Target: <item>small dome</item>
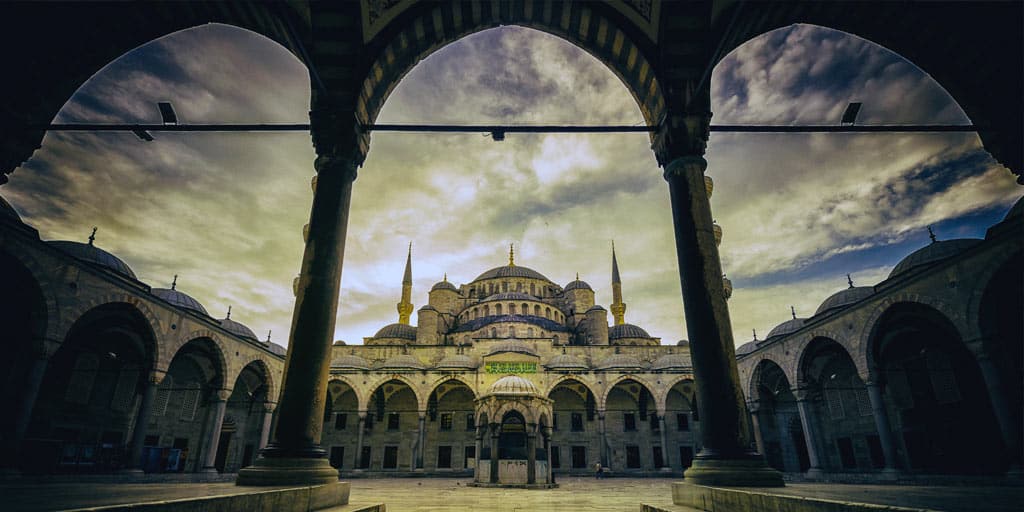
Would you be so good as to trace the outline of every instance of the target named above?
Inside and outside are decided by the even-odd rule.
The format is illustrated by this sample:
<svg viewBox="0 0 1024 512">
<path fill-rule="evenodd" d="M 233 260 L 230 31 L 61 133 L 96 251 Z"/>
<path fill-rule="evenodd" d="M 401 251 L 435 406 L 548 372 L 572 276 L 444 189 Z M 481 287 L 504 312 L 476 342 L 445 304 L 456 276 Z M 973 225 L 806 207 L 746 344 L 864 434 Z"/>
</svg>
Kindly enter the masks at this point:
<svg viewBox="0 0 1024 512">
<path fill-rule="evenodd" d="M 613 354 L 601 362 L 596 368 L 599 370 L 643 370 L 643 365 L 638 358 L 632 355 L 618 353 L 620 354 Z"/>
<path fill-rule="evenodd" d="M 15 209 L 0 195 L 0 218 L 9 218 L 14 220 L 21 223 L 21 218 Z"/>
<path fill-rule="evenodd" d="M 682 354 L 667 354 L 660 357 L 652 363 L 651 370 L 659 371 L 670 370 L 679 370 L 690 369 L 692 365 L 690 358 Z"/>
<path fill-rule="evenodd" d="M 109 269 L 123 276 L 136 280 L 137 278 L 133 271 L 121 260 L 110 253 L 98 248 L 93 245 L 70 241 L 52 241 L 47 243 L 65 252 L 77 259 Z"/>
<path fill-rule="evenodd" d="M 555 356 L 544 365 L 549 370 L 563 371 L 586 370 L 590 370 L 589 366 L 581 359 L 571 354 L 564 353 Z"/>
<path fill-rule="evenodd" d="M 626 323 L 628 324 L 615 325 L 609 328 L 609 340 L 613 340 L 623 338 L 651 338 L 651 336 L 643 329 L 635 325 Z"/>
<path fill-rule="evenodd" d="M 350 370 L 369 370 L 371 367 L 370 363 L 364 358 L 361 357 L 354 354 L 346 354 L 333 359 L 331 362 L 331 369 Z"/>
<path fill-rule="evenodd" d="M 756 350 L 756 342 L 752 341 L 740 345 L 735 351 L 735 354 L 737 357 L 744 356 L 753 352 Z"/>
<path fill-rule="evenodd" d="M 951 240 L 937 241 L 933 242 L 926 246 L 913 252 L 901 260 L 894 268 L 889 276 L 890 279 L 898 275 L 906 273 L 915 268 L 930 264 L 946 259 L 977 245 L 982 240 L 976 239 L 953 239 Z"/>
<path fill-rule="evenodd" d="M 333 344 L 333 346 L 345 346 L 348 344 L 343 340 L 336 340 Z"/>
<path fill-rule="evenodd" d="M 517 396 L 540 395 L 539 390 L 532 382 L 522 377 L 515 375 L 507 375 L 497 380 L 488 390 L 488 394 L 493 395 L 512 395 Z"/>
<path fill-rule="evenodd" d="M 676 344 L 677 346 L 684 347 L 688 347 L 690 344 L 689 340 L 679 340 Z"/>
<path fill-rule="evenodd" d="M 516 341 L 506 341 L 497 344 L 492 347 L 487 354 L 488 356 L 504 352 L 522 353 L 536 356 L 538 355 L 536 351 L 522 342 Z"/>
<path fill-rule="evenodd" d="M 510 300 L 529 300 L 536 301 L 537 298 L 524 293 L 516 292 L 507 292 L 490 295 L 481 302 Z"/>
<path fill-rule="evenodd" d="M 270 343 L 267 348 L 274 354 L 282 357 L 286 356 L 287 352 L 286 348 L 278 344 L 274 343 Z"/>
<path fill-rule="evenodd" d="M 874 291 L 872 287 L 850 287 L 832 295 L 822 302 L 815 312 L 815 316 L 831 311 L 841 309 L 858 302 L 872 295 Z"/>
<path fill-rule="evenodd" d="M 222 328 L 235 335 L 241 338 L 255 341 L 259 341 L 257 337 L 253 331 L 245 325 L 228 318 L 218 320 Z"/>
<path fill-rule="evenodd" d="M 374 336 L 374 338 L 396 338 L 412 340 L 416 340 L 416 327 L 405 324 L 393 323 L 381 328 Z"/>
<path fill-rule="evenodd" d="M 436 308 L 428 304 L 423 306 L 419 309 L 420 312 L 427 311 L 438 311 Z"/>
<path fill-rule="evenodd" d="M 588 313 L 592 311 L 597 312 L 606 312 L 605 308 L 604 308 L 599 305 L 594 305 L 586 311 Z"/>
<path fill-rule="evenodd" d="M 780 324 L 771 330 L 768 335 L 763 341 L 766 341 L 770 339 L 784 336 L 792 333 L 800 329 L 807 320 L 803 318 L 794 318 Z"/>
<path fill-rule="evenodd" d="M 175 289 L 153 288 L 151 291 L 154 295 L 176 307 L 193 311 L 204 315 L 209 316 L 202 304 L 192 297 L 182 292 Z"/>
<path fill-rule="evenodd" d="M 437 364 L 435 368 L 439 370 L 475 370 L 479 365 L 470 356 L 463 354 L 453 354 L 445 357 L 439 362 Z"/>
<path fill-rule="evenodd" d="M 583 281 L 576 279 L 568 284 L 564 287 L 564 291 L 566 292 L 579 289 L 593 291 L 593 290 L 589 284 Z"/>
<path fill-rule="evenodd" d="M 445 280 L 437 283 L 432 286 L 431 291 L 443 290 L 447 290 L 457 292 L 457 288 L 451 283 Z"/>
<path fill-rule="evenodd" d="M 423 370 L 427 368 L 427 366 L 414 356 L 406 354 L 402 354 L 391 357 L 380 364 L 374 369 L 381 370 Z"/>
<path fill-rule="evenodd" d="M 502 278 L 529 278 L 542 280 L 551 282 L 550 280 L 535 270 L 529 268 L 516 265 L 505 265 L 507 266 L 498 267 L 491 269 L 479 275 L 473 282 L 487 279 Z"/>
</svg>

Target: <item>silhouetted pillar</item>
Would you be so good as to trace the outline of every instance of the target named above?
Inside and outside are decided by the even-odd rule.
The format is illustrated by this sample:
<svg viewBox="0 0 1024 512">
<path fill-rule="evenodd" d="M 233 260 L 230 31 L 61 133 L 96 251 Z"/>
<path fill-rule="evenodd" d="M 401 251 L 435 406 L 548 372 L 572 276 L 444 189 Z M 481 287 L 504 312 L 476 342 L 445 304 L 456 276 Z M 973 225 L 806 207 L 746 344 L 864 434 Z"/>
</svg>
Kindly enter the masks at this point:
<svg viewBox="0 0 1024 512">
<path fill-rule="evenodd" d="M 135 472 L 142 472 L 141 465 L 142 451 L 149 419 L 151 415 L 154 398 L 160 383 L 165 375 L 165 372 L 151 371 L 146 376 L 140 406 L 137 412 L 128 451 L 127 459 L 125 465 L 125 470 Z"/>
<path fill-rule="evenodd" d="M 212 422 L 209 426 L 205 452 L 201 472 L 208 473 L 214 473 L 218 472 L 215 466 L 218 446 L 225 414 L 227 401 L 231 394 L 231 390 L 217 390 L 212 397 L 213 403 L 212 402 L 213 409 L 211 413 Z"/>
<path fill-rule="evenodd" d="M 797 402 L 799 414 L 802 426 L 809 459 L 810 467 L 806 474 L 809 477 L 821 477 L 823 473 L 821 462 L 819 458 L 814 418 L 811 409 L 811 399 L 808 392 L 803 390 L 797 390 Z"/>
<path fill-rule="evenodd" d="M 415 465 L 414 469 L 421 469 L 424 467 L 425 433 L 426 411 L 419 411 L 418 422 L 418 429 L 415 454 Z"/>
<path fill-rule="evenodd" d="M 320 446 L 331 355 L 353 182 L 365 154 L 364 146 L 367 142 L 361 134 L 353 111 L 330 104 L 331 99 L 313 94 L 314 109 L 310 114 L 313 140 L 317 155 L 315 166 L 317 173 L 313 201 L 301 270 L 296 289 L 296 299 L 273 440 L 261 453 L 255 464 L 240 471 L 237 483 L 243 485 L 319 484 L 337 482 L 337 470 L 328 463 L 326 451 Z"/>
<path fill-rule="evenodd" d="M 363 469 L 362 456 L 365 428 L 367 413 L 366 411 L 359 411 L 358 414 L 357 439 L 354 467 L 357 471 Z"/>
<path fill-rule="evenodd" d="M 269 441 L 273 419 L 273 415 L 275 404 L 272 402 L 264 402 L 263 406 L 264 414 L 261 426 L 261 430 L 258 448 L 261 449 L 267 445 Z"/>
<path fill-rule="evenodd" d="M 865 382 L 867 389 L 873 415 L 881 446 L 885 460 L 883 472 L 890 473 L 896 473 L 898 464 L 896 444 L 892 434 L 888 415 L 888 411 L 883 398 L 880 382 L 870 379 Z"/>
<path fill-rule="evenodd" d="M 1004 383 L 1000 373 L 992 359 L 992 355 L 986 347 L 984 339 L 968 344 L 978 362 L 982 377 L 985 383 L 994 414 L 998 423 L 1003 441 L 1009 456 L 1009 468 L 1011 472 L 1017 473 L 1021 471 L 1021 462 L 1022 452 L 1020 426 L 1016 424 L 1009 402 L 1004 391 L 1010 387 Z M 1019 382 L 1011 385 L 1020 386 Z"/>
<path fill-rule="evenodd" d="M 653 146 L 669 187 L 685 317 L 690 339 L 690 350 L 698 398 L 697 403 L 702 423 L 700 434 L 703 448 L 695 457 L 693 464 L 684 474 L 689 483 L 710 485 L 783 486 L 782 475 L 768 466 L 762 456 L 750 450 L 744 398 L 740 387 L 731 327 L 722 278 L 723 274 L 714 233 L 710 204 L 704 173 L 708 165 L 703 156 L 708 136 L 710 112 L 674 112 L 670 110 L 655 138 Z M 707 92 L 701 98 L 692 98 L 694 104 L 711 101 Z M 673 102 L 690 102 L 681 98 L 669 98 Z"/>
<path fill-rule="evenodd" d="M 600 449 L 599 454 L 602 467 L 610 467 L 610 457 L 608 453 L 608 448 L 606 426 L 606 411 L 603 409 L 599 409 L 597 413 L 599 421 L 600 441 Z"/>
<path fill-rule="evenodd" d="M 755 445 L 758 452 L 763 455 L 766 455 L 762 432 L 760 428 L 760 417 L 761 405 L 756 401 L 748 402 L 748 409 L 750 413 L 751 421 L 751 428 L 753 432 L 755 440 Z"/>
<path fill-rule="evenodd" d="M 20 463 L 19 456 L 24 438 L 34 410 L 34 406 L 39 393 L 42 381 L 48 365 L 48 355 L 40 353 L 33 361 L 26 377 L 22 395 L 17 409 L 14 413 L 14 421 L 12 433 L 10 439 L 5 440 L 3 459 L 0 464 L 14 472 Z"/>
<path fill-rule="evenodd" d="M 529 431 L 527 434 L 527 478 L 527 484 L 536 484 L 536 425 L 529 427 Z"/>
<path fill-rule="evenodd" d="M 499 425 L 497 424 L 491 424 L 491 434 L 490 445 L 491 449 L 490 468 L 490 474 L 489 479 L 490 483 L 499 483 L 499 439 L 500 433 L 498 429 Z"/>
</svg>

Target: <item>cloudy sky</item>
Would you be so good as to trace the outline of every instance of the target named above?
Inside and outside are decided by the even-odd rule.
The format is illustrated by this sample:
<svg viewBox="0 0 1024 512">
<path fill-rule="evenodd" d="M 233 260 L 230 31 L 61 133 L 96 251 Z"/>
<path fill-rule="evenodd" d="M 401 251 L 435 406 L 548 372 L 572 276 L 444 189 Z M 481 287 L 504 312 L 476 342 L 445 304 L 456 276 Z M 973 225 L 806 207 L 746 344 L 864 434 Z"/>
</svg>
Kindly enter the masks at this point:
<svg viewBox="0 0 1024 512">
<path fill-rule="evenodd" d="M 441 135 L 377 133 L 355 185 L 335 338 L 355 344 L 394 320 L 407 244 L 413 242 L 414 305 L 425 305 L 429 288 L 445 274 L 457 285 L 507 261 L 508 244 L 516 244 L 517 264 L 532 267 L 563 286 L 577 274 L 596 289 L 598 304 L 610 304 L 610 245 L 615 240 L 628 319 L 669 344 L 686 337 L 667 190 L 644 134 L 512 135 L 499 144 L 483 134 Z M 313 152 L 308 134 L 159 134 L 148 144 L 127 133 L 49 133 L 40 149 L 0 192 L 45 239 L 85 241 L 92 226 L 99 226 L 97 245 L 120 256 L 150 286 L 167 287 L 176 273 L 180 289 L 196 298 L 218 319 L 233 305 L 233 318 L 284 345 L 294 302 L 290 286 L 301 261 L 303 228 L 310 207 Z M 789 305 L 808 317 L 828 295 L 845 287 L 848 272 L 858 286 L 879 283 L 903 256 L 927 243 L 926 226 L 933 226 L 940 239 L 982 236 L 1022 192 L 1009 173 L 990 158 L 973 134 L 713 134 L 708 148 L 709 173 L 715 180 L 714 213 L 724 232 L 722 263 L 735 288 L 730 307 L 737 345 L 789 318 Z M 425 59 L 403 79 L 384 107 L 378 123 L 506 123 L 643 124 L 642 116 L 623 84 L 597 60 L 561 39 L 525 28 L 501 27 L 459 40 Z M 843 33 L 798 25 L 767 34 L 735 50 L 716 68 L 712 78 L 714 123 L 790 124 L 837 123 L 848 101 L 863 101 L 860 124 L 969 122 L 954 101 L 921 70 L 884 49 Z M 210 25 L 171 35 L 130 52 L 98 73 L 69 100 L 56 122 L 159 122 L 155 101 L 172 101 L 182 123 L 307 122 L 309 81 L 304 66 L 284 49 L 257 35 L 230 27 Z"/>
</svg>

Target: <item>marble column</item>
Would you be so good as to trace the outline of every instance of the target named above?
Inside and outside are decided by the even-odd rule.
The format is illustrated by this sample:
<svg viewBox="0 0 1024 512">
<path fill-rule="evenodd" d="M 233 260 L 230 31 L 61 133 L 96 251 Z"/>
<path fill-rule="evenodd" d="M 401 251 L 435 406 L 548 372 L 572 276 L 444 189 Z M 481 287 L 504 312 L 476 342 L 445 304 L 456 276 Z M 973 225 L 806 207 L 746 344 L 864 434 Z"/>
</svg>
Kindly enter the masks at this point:
<svg viewBox="0 0 1024 512">
<path fill-rule="evenodd" d="M 419 470 L 424 468 L 425 434 L 426 411 L 419 411 L 418 422 L 418 430 L 416 442 L 415 459 L 414 463 L 415 465 L 414 469 Z"/>
<path fill-rule="evenodd" d="M 165 375 L 163 371 L 151 371 L 147 373 L 143 386 L 141 402 L 137 412 L 125 463 L 124 470 L 137 473 L 142 473 L 141 465 L 142 452 L 149 419 L 151 415 L 153 402 L 160 383 Z"/>
<path fill-rule="evenodd" d="M 748 404 L 748 409 L 750 413 L 751 421 L 751 427 L 755 440 L 755 445 L 758 452 L 763 455 L 766 455 L 765 447 L 763 439 L 763 434 L 760 428 L 760 417 L 761 405 L 756 401 L 750 401 Z"/>
<path fill-rule="evenodd" d="M 475 449 L 474 478 L 474 482 L 480 482 L 480 462 L 482 459 L 483 436 L 484 434 L 482 426 L 476 425 L 475 442 Z"/>
<path fill-rule="evenodd" d="M 797 404 L 810 464 L 810 467 L 805 475 L 811 478 L 820 478 L 823 474 L 823 468 L 818 454 L 817 437 L 815 430 L 815 424 L 812 409 L 812 401 L 807 391 L 798 390 L 797 395 Z"/>
<path fill-rule="evenodd" d="M 606 426 L 606 411 L 602 409 L 597 411 L 599 421 L 600 441 L 600 448 L 599 455 L 602 467 L 610 467 L 610 455 L 608 452 L 608 448 Z"/>
<path fill-rule="evenodd" d="M 670 452 L 667 440 L 667 432 L 665 414 L 661 413 L 657 415 L 657 420 L 659 423 L 660 438 L 662 450 L 662 465 L 660 469 L 671 470 L 671 465 L 669 456 Z"/>
<path fill-rule="evenodd" d="M 268 444 L 270 437 L 273 419 L 273 414 L 275 406 L 274 402 L 264 402 L 263 405 L 264 415 L 262 423 L 258 447 L 260 450 Z"/>
<path fill-rule="evenodd" d="M 201 472 L 206 473 L 217 473 L 218 471 L 215 466 L 217 453 L 222 426 L 226 410 L 227 401 L 231 394 L 231 390 L 216 390 L 211 398 L 212 401 L 211 422 L 208 426 L 208 429 L 206 445 Z"/>
<path fill-rule="evenodd" d="M 0 466 L 11 472 L 16 472 L 19 465 L 19 457 L 26 432 L 32 416 L 35 404 L 48 364 L 48 354 L 39 354 L 33 361 L 26 377 L 22 395 L 14 415 L 13 429 L 10 438 L 4 441 L 3 453 L 0 462 Z"/>
<path fill-rule="evenodd" d="M 359 131 L 354 112 L 330 103 L 331 98 L 314 96 L 314 108 L 310 115 L 313 140 L 317 155 L 315 167 L 317 173 L 313 201 L 301 270 L 296 289 L 296 298 L 273 439 L 253 465 L 240 471 L 237 481 L 239 485 L 310 485 L 337 482 L 338 472 L 328 463 L 326 451 L 320 445 L 322 432 L 333 337 L 340 291 L 340 283 L 353 183 L 365 152 L 363 145 L 369 141 Z"/>
<path fill-rule="evenodd" d="M 354 459 L 355 461 L 353 466 L 355 471 L 360 471 L 363 469 L 362 460 L 362 451 L 367 413 L 366 411 L 358 411 L 357 440 Z"/>
<path fill-rule="evenodd" d="M 968 344 L 976 359 L 988 392 L 989 399 L 1000 430 L 1001 435 L 1008 454 L 1010 472 L 1016 474 L 1021 472 L 1022 445 L 1021 440 L 1021 427 L 1015 420 L 1009 401 L 1006 397 L 1005 389 L 1009 389 L 1009 385 L 1004 385 L 1002 377 L 992 358 L 992 354 L 985 346 L 984 340 Z M 1019 382 L 1012 385 L 1020 386 Z"/>
<path fill-rule="evenodd" d="M 527 484 L 536 484 L 536 426 L 530 426 L 526 441 L 527 441 Z"/>
<path fill-rule="evenodd" d="M 547 466 L 547 478 L 546 483 L 552 485 L 555 483 L 554 478 L 553 465 L 552 460 L 551 441 L 553 432 L 552 427 L 544 427 L 544 449 L 546 454 Z"/>
<path fill-rule="evenodd" d="M 897 473 L 898 462 L 895 440 L 892 434 L 888 412 L 886 405 L 884 401 L 880 384 L 877 380 L 869 379 L 865 383 L 867 389 L 871 407 L 885 461 L 884 466 L 883 473 Z"/>
<path fill-rule="evenodd" d="M 783 486 L 782 475 L 768 466 L 762 456 L 750 450 L 744 397 L 740 387 L 731 327 L 705 177 L 707 163 L 703 156 L 709 131 L 710 112 L 669 112 L 652 144 L 669 187 L 685 317 L 691 341 L 690 348 L 702 427 L 700 432 L 703 447 L 684 476 L 689 483 L 709 485 L 754 486 Z M 709 97 L 703 97 L 699 101 L 709 101 Z"/>
<path fill-rule="evenodd" d="M 499 435 L 499 424 L 491 424 L 491 436 L 490 445 L 491 449 L 490 468 L 490 474 L 489 479 L 490 483 L 499 483 Z"/>
</svg>

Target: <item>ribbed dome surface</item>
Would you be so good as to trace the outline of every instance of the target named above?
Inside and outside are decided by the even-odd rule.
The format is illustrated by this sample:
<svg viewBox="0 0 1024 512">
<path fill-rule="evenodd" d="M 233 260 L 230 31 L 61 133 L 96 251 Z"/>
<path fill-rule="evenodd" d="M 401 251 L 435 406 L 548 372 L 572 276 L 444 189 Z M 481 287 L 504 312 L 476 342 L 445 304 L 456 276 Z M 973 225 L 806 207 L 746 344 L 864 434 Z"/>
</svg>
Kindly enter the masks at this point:
<svg viewBox="0 0 1024 512">
<path fill-rule="evenodd" d="M 873 287 L 850 287 L 834 294 L 827 298 L 816 310 L 815 315 L 819 315 L 829 311 L 840 309 L 860 301 L 868 297 L 873 294 Z"/>
<path fill-rule="evenodd" d="M 508 375 L 497 380 L 488 390 L 488 394 L 497 395 L 514 395 L 518 396 L 535 395 L 539 395 L 538 388 L 530 381 L 522 377 L 515 375 Z"/>
<path fill-rule="evenodd" d="M 457 291 L 457 288 L 451 283 L 447 281 L 442 281 L 437 283 L 432 286 L 431 291 L 444 290 Z"/>
<path fill-rule="evenodd" d="M 333 359 L 331 362 L 331 368 L 334 369 L 361 370 L 369 370 L 371 367 L 370 363 L 365 359 L 359 356 L 352 354 L 347 355 L 343 355 Z"/>
<path fill-rule="evenodd" d="M 953 240 L 936 241 L 912 253 L 903 259 L 898 263 L 890 274 L 889 278 L 905 273 L 917 267 L 937 262 L 951 257 L 976 245 L 982 241 L 978 239 L 951 239 Z"/>
<path fill-rule="evenodd" d="M 622 369 L 625 370 L 636 370 L 643 369 L 643 366 L 639 359 L 632 355 L 619 353 L 621 354 L 613 354 L 601 362 L 595 369 L 602 370 Z"/>
<path fill-rule="evenodd" d="M 445 357 L 436 365 L 436 369 L 442 370 L 446 369 L 451 370 L 459 370 L 463 369 L 470 370 L 475 369 L 479 366 L 470 356 L 463 354 L 453 354 Z"/>
<path fill-rule="evenodd" d="M 586 290 L 593 291 L 593 290 L 589 284 L 578 279 L 571 282 L 564 287 L 564 291 L 568 292 L 573 290 L 582 289 Z"/>
<path fill-rule="evenodd" d="M 173 289 L 154 288 L 150 291 L 156 296 L 176 307 L 191 310 L 209 316 L 205 308 L 194 298 L 180 291 Z"/>
<path fill-rule="evenodd" d="M 588 314 L 591 311 L 606 311 L 606 309 L 599 305 L 595 305 L 593 306 L 587 310 Z"/>
<path fill-rule="evenodd" d="M 138 280 L 133 271 L 121 260 L 115 256 L 103 250 L 88 244 L 70 241 L 50 241 L 50 245 L 64 251 L 77 259 L 98 265 L 109 269 L 124 276 Z"/>
<path fill-rule="evenodd" d="M 578 370 L 589 370 L 589 366 L 581 359 L 571 354 L 559 354 L 554 357 L 545 364 L 543 365 L 550 370 L 561 370 L 565 371 Z"/>
<path fill-rule="evenodd" d="M 756 342 L 751 341 L 741 345 L 737 347 L 735 352 L 736 356 L 743 356 L 751 353 L 756 350 Z"/>
<path fill-rule="evenodd" d="M 609 328 L 609 339 L 611 340 L 623 338 L 650 338 L 650 335 L 643 329 L 635 325 L 626 323 L 628 324 L 615 325 Z"/>
<path fill-rule="evenodd" d="M 374 338 L 396 338 L 412 340 L 416 340 L 416 327 L 405 324 L 393 323 L 381 328 L 374 336 Z"/>
<path fill-rule="evenodd" d="M 536 302 L 537 298 L 525 293 L 517 292 L 507 292 L 490 295 L 481 302 L 509 300 L 532 300 Z"/>
<path fill-rule="evenodd" d="M 800 329 L 807 320 L 803 318 L 795 318 L 780 324 L 771 330 L 765 340 L 765 341 L 772 338 L 784 336 L 792 333 Z"/>
<path fill-rule="evenodd" d="M 536 356 L 537 352 L 523 342 L 515 341 L 506 341 L 494 345 L 489 351 L 487 355 L 491 355 L 504 352 L 522 353 Z"/>
<path fill-rule="evenodd" d="M 682 354 L 667 354 L 660 357 L 651 364 L 651 369 L 656 371 L 665 370 L 679 370 L 688 369 L 692 366 L 690 358 Z"/>
<path fill-rule="evenodd" d="M 550 281 L 545 276 L 534 270 L 527 267 L 507 265 L 506 266 L 498 267 L 491 269 L 479 275 L 473 282 L 487 279 L 502 278 L 530 278 Z"/>
<path fill-rule="evenodd" d="M 248 339 L 255 341 L 259 341 L 254 332 L 246 326 L 229 318 L 218 320 L 222 328 L 235 335 L 241 338 Z"/>
<path fill-rule="evenodd" d="M 426 366 L 418 359 L 412 355 L 404 354 L 391 357 L 376 367 L 379 370 L 421 370 L 426 369 Z"/>
</svg>

